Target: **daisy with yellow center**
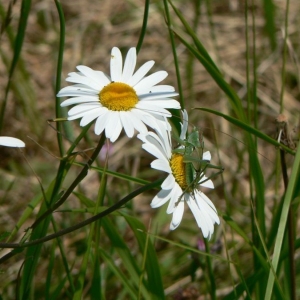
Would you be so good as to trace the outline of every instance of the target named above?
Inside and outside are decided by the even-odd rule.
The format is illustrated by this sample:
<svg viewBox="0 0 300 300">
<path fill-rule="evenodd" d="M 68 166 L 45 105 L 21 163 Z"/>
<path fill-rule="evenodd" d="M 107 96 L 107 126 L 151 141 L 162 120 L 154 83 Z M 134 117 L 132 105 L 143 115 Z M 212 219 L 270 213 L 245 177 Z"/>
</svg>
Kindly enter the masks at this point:
<svg viewBox="0 0 300 300">
<path fill-rule="evenodd" d="M 220 224 L 220 221 L 215 206 L 207 196 L 197 188 L 201 186 L 213 189 L 214 187 L 213 182 L 201 173 L 200 180 L 191 186 L 187 183 L 186 176 L 186 164 L 182 153 L 173 153 L 172 149 L 170 133 L 169 131 L 155 133 L 149 132 L 146 134 L 139 134 L 138 138 L 142 140 L 144 149 L 157 158 L 151 164 L 152 168 L 168 173 L 167 177 L 162 184 L 159 193 L 153 199 L 151 203 L 152 208 L 160 207 L 169 201 L 167 212 L 169 214 L 173 214 L 170 229 L 173 230 L 177 228 L 181 222 L 184 210 L 184 204 L 187 203 L 193 214 L 199 227 L 200 227 L 205 238 L 210 238 L 214 231 L 214 223 Z M 187 128 L 187 123 L 188 117 L 186 111 L 183 111 L 183 122 L 180 137 L 181 140 L 186 140 Z M 209 151 L 203 153 L 202 160 L 211 161 L 211 155 Z M 180 149 L 184 149 L 185 146 L 180 146 Z"/>
<path fill-rule="evenodd" d="M 154 61 L 148 61 L 143 65 L 134 73 L 137 57 L 135 48 L 131 48 L 128 52 L 123 66 L 121 51 L 116 46 L 111 50 L 110 73 L 110 77 L 101 71 L 96 71 L 84 66 L 77 66 L 78 72 L 69 73 L 67 81 L 75 84 L 64 88 L 56 95 L 59 97 L 72 97 L 60 103 L 63 106 L 76 105 L 68 111 L 68 120 L 72 120 L 81 118 L 80 125 L 85 126 L 96 119 L 94 131 L 98 135 L 105 131 L 106 137 L 113 142 L 118 138 L 123 127 L 128 137 L 132 137 L 135 130 L 144 134 L 148 132 L 146 125 L 157 131 L 165 130 L 169 130 L 169 126 L 166 118 L 171 116 L 170 112 L 166 109 L 180 109 L 179 102 L 170 98 L 178 95 L 172 86 L 166 85 L 156 85 L 168 76 L 166 71 L 159 71 L 147 76 L 146 75 L 154 64 Z"/>
</svg>

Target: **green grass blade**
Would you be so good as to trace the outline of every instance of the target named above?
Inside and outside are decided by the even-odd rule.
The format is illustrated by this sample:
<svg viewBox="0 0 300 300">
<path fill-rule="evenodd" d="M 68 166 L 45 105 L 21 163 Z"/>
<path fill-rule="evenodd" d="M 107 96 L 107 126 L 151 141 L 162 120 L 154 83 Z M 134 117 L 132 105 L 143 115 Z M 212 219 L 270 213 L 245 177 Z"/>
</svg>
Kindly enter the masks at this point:
<svg viewBox="0 0 300 300">
<path fill-rule="evenodd" d="M 280 219 L 274 250 L 272 264 L 275 272 L 277 271 L 283 240 L 290 204 L 294 196 L 295 191 L 295 187 L 300 179 L 300 147 L 298 146 L 289 182 L 285 196 Z M 265 296 L 265 300 L 271 300 L 275 277 L 272 271 L 270 269 L 268 280 Z"/>
<path fill-rule="evenodd" d="M 26 28 L 27 26 L 27 22 L 31 6 L 31 0 L 23 0 L 21 6 L 20 17 L 16 39 L 15 38 L 14 53 L 12 63 L 9 72 L 9 77 L 5 92 L 5 94 L 3 102 L 1 106 L 0 113 L 0 133 L 1 131 L 3 126 L 5 110 L 6 109 L 8 93 L 10 89 L 11 81 L 13 74 L 20 56 L 21 51 L 25 35 Z"/>
<path fill-rule="evenodd" d="M 145 35 L 146 34 L 147 26 L 149 11 L 150 0 L 146 0 L 145 2 L 144 11 L 143 22 L 140 35 L 139 38 L 136 48 L 137 54 L 138 54 L 142 46 Z"/>
<path fill-rule="evenodd" d="M 128 247 L 123 238 L 119 233 L 112 221 L 108 218 L 103 218 L 102 221 L 103 228 L 113 247 L 113 248 L 118 254 L 125 268 L 130 276 L 130 280 L 137 291 L 139 284 L 139 280 L 141 272 L 140 267 L 138 266 L 136 258 L 132 255 L 132 251 Z M 142 294 L 145 299 L 149 298 L 149 294 L 146 289 L 144 285 L 139 288 Z"/>
<path fill-rule="evenodd" d="M 74 300 L 78 300 L 82 299 L 83 295 L 83 293 L 86 274 L 87 269 L 89 260 L 91 255 L 91 251 L 93 242 L 95 229 L 96 225 L 97 222 L 93 222 L 90 226 L 90 230 L 88 238 L 87 246 L 80 269 L 79 274 L 77 281 L 77 286 L 76 291 L 73 297 Z M 103 204 L 104 196 L 105 198 L 106 183 L 107 183 L 106 179 L 106 175 L 105 170 L 102 176 L 101 181 L 101 182 L 98 193 L 96 204 L 94 210 L 94 215 L 98 214 L 97 213 L 98 208 Z M 105 169 L 106 171 L 106 167 L 105 165 Z"/>
<path fill-rule="evenodd" d="M 198 38 L 195 32 L 190 26 L 181 13 L 173 4 L 170 0 L 169 2 L 185 28 L 188 34 L 192 37 L 193 41 L 194 42 L 196 47 L 199 52 L 203 57 L 213 68 L 220 73 L 219 69 L 218 68 L 201 42 Z"/>
<path fill-rule="evenodd" d="M 120 284 L 121 282 L 123 286 L 126 291 L 129 294 L 130 298 L 128 299 L 137 299 L 137 294 L 136 292 L 130 283 L 131 282 L 127 279 L 129 278 L 123 274 L 118 266 L 117 267 L 109 254 L 105 252 L 105 250 L 100 248 L 99 251 L 102 258 L 108 265 L 109 267 L 119 280 Z"/>
<path fill-rule="evenodd" d="M 59 1 L 55 0 L 55 2 L 59 16 L 60 26 L 60 34 L 59 47 L 58 54 L 57 67 L 56 76 L 55 94 L 56 96 L 61 87 L 61 79 L 63 60 L 64 49 L 65 37 L 65 22 L 63 10 L 61 5 Z M 64 150 L 62 138 L 62 126 L 60 122 L 56 122 L 57 135 L 57 139 L 59 148 L 61 158 L 64 154 Z M 60 102 L 60 98 L 56 97 L 55 105 L 56 117 L 57 118 L 59 118 L 63 117 L 61 111 Z"/>
<path fill-rule="evenodd" d="M 265 134 L 249 125 L 233 117 L 224 114 L 218 111 L 206 108 L 194 108 L 194 109 L 208 112 L 222 117 L 231 123 L 246 131 L 267 142 L 270 144 L 274 145 L 275 147 L 279 147 L 283 149 L 290 154 L 294 155 L 295 153 L 293 150 L 282 144 L 278 142 L 274 139 Z"/>
<path fill-rule="evenodd" d="M 263 0 L 263 4 L 265 20 L 265 29 L 268 35 L 270 42 L 272 50 L 276 50 L 275 49 L 277 45 L 276 35 L 275 16 L 275 6 L 272 0 Z"/>
<path fill-rule="evenodd" d="M 201 53 L 186 41 L 179 33 L 174 30 L 173 31 L 190 52 L 195 56 L 204 67 L 214 80 L 218 86 L 222 89 L 227 96 L 233 109 L 237 115 L 242 120 L 246 120 L 246 119 L 243 108 L 242 107 L 240 98 L 238 97 L 236 93 L 230 85 L 225 81 L 223 77 L 217 69 L 206 59 L 202 53 Z"/>
<path fill-rule="evenodd" d="M 146 271 L 147 275 L 147 286 L 148 290 L 151 294 L 151 299 L 156 300 L 154 299 L 160 300 L 165 299 L 164 292 L 160 270 L 160 266 L 158 261 L 156 252 L 154 247 L 150 240 L 148 242 L 147 254 L 147 258 L 145 264 Z M 147 238 L 146 234 L 147 231 L 143 223 L 136 219 L 130 216 L 122 214 L 130 226 L 134 233 L 139 245 L 141 253 L 145 253 L 145 246 L 147 243 Z"/>
<path fill-rule="evenodd" d="M 164 0 L 163 3 L 164 3 L 164 7 L 165 17 L 167 22 L 169 35 L 173 56 L 176 74 L 177 83 L 179 95 L 179 102 L 182 110 L 185 106 L 183 95 L 182 86 L 182 82 L 179 67 L 179 63 L 177 54 L 176 49 L 175 41 L 173 33 L 171 29 L 171 19 L 168 5 L 167 0 Z M 178 132 L 180 132 L 180 123 L 181 119 L 179 110 L 170 109 L 172 116 L 170 119 L 171 124 L 175 127 Z"/>
</svg>

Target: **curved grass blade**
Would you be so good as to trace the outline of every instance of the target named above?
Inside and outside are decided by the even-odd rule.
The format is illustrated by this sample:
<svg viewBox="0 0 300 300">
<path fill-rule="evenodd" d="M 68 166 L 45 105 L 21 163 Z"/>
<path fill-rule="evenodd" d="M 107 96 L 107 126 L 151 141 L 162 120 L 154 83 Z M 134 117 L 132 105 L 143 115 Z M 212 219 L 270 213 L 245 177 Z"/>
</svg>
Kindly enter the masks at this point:
<svg viewBox="0 0 300 300">
<path fill-rule="evenodd" d="M 18 30 L 17 35 L 15 41 L 14 49 L 14 53 L 12 63 L 9 72 L 9 76 L 7 86 L 6 86 L 4 99 L 0 110 L 0 132 L 1 132 L 3 125 L 5 110 L 6 109 L 8 93 L 10 89 L 11 81 L 13 74 L 20 56 L 21 51 L 25 35 L 26 28 L 27 26 L 27 22 L 31 6 L 31 0 L 23 0 L 21 5 L 20 18 L 18 26 Z"/>
<path fill-rule="evenodd" d="M 287 221 L 290 204 L 293 198 L 296 191 L 295 188 L 300 179 L 300 147 L 298 146 L 291 174 L 283 204 L 280 220 L 278 227 L 277 237 L 276 238 L 273 256 L 272 264 L 275 272 L 277 271 L 283 240 L 286 225 Z M 269 275 L 265 296 L 265 300 L 271 300 L 275 277 L 271 269 Z"/>
<path fill-rule="evenodd" d="M 141 271 L 137 263 L 136 258 L 133 257 L 132 252 L 128 247 L 121 235 L 119 233 L 112 221 L 108 218 L 102 218 L 102 225 L 105 231 L 107 236 L 112 244 L 113 248 L 118 254 L 125 268 L 130 276 L 130 280 L 127 279 L 127 281 L 130 281 L 130 287 L 131 285 L 137 290 L 139 287 L 142 295 L 144 300 L 149 298 L 149 294 L 145 287 L 145 285 L 139 286 L 139 279 Z M 136 291 L 136 296 L 138 293 Z"/>
<path fill-rule="evenodd" d="M 145 34 L 146 34 L 147 24 L 148 20 L 149 10 L 150 0 L 146 0 L 145 3 L 144 11 L 143 22 L 140 35 L 139 38 L 136 48 L 137 55 L 139 53 L 140 49 L 141 49 Z"/>
<path fill-rule="evenodd" d="M 196 33 L 195 32 L 190 26 L 184 18 L 180 11 L 175 7 L 171 1 L 169 1 L 170 4 L 182 23 L 185 28 L 187 32 L 192 38 L 198 51 L 199 51 L 211 66 L 215 68 L 215 70 L 219 72 L 221 74 L 218 68 L 214 62 L 211 58 L 209 54 L 203 45 L 197 37 Z"/>
<path fill-rule="evenodd" d="M 57 95 L 61 87 L 61 76 L 62 72 L 63 56 L 64 51 L 65 35 L 65 22 L 63 10 L 61 5 L 59 1 L 55 0 L 56 7 L 59 15 L 60 29 L 60 34 L 57 65 L 56 77 L 55 94 Z M 61 158 L 64 154 L 64 150 L 61 132 L 62 130 L 62 126 L 60 122 L 56 122 L 57 135 L 57 139 Z M 56 114 L 56 118 L 60 118 L 62 117 L 60 104 L 60 98 L 56 97 L 55 108 Z M 68 123 L 63 123 L 67 126 Z"/>
<path fill-rule="evenodd" d="M 218 111 L 206 108 L 194 108 L 194 109 L 208 112 L 222 117 L 231 123 L 248 132 L 265 141 L 275 146 L 275 147 L 279 147 L 283 149 L 290 154 L 295 155 L 295 152 L 291 149 L 284 145 L 280 143 L 279 143 L 274 139 L 265 134 L 249 125 L 237 119 L 230 116 L 224 114 Z"/>
<path fill-rule="evenodd" d="M 163 287 L 161 274 L 156 252 L 154 246 L 149 239 L 147 243 L 147 234 L 146 235 L 147 230 L 144 225 L 144 224 L 135 218 L 121 213 L 124 217 L 133 231 L 138 242 L 140 248 L 140 252 L 143 253 L 147 253 L 145 264 L 146 271 L 147 275 L 147 288 L 151 295 L 151 299 L 156 300 L 161 300 L 165 299 L 164 291 Z M 145 252 L 145 245 L 147 244 L 147 248 Z"/>
</svg>

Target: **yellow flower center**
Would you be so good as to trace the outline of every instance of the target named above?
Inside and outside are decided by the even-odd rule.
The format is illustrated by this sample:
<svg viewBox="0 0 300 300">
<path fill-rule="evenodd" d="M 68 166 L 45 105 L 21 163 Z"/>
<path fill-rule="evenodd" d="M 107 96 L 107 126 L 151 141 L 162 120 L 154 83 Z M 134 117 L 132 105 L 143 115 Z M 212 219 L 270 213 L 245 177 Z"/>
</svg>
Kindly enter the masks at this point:
<svg viewBox="0 0 300 300">
<path fill-rule="evenodd" d="M 176 181 L 182 189 L 182 190 L 186 190 L 188 186 L 187 187 L 186 178 L 186 173 L 185 164 L 183 161 L 183 154 L 173 153 L 170 160 L 170 164 L 173 175 Z"/>
<path fill-rule="evenodd" d="M 118 82 L 112 82 L 106 86 L 100 91 L 99 96 L 99 100 L 102 105 L 110 110 L 115 111 L 128 111 L 135 107 L 135 106 L 139 100 L 137 95 L 134 89 L 130 86 L 124 83 Z"/>
</svg>

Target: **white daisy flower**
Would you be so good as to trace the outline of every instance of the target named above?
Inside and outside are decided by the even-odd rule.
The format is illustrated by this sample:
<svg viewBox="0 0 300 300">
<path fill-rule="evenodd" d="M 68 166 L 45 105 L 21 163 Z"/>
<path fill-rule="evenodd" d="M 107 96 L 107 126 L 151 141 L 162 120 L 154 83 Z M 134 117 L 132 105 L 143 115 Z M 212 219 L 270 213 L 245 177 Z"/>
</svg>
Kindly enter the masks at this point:
<svg viewBox="0 0 300 300">
<path fill-rule="evenodd" d="M 95 134 L 99 135 L 105 130 L 106 137 L 113 142 L 118 138 L 123 127 L 128 137 L 133 137 L 135 128 L 138 132 L 147 133 L 147 129 L 146 125 L 156 130 L 160 131 L 163 126 L 168 126 L 166 118 L 171 116 L 170 112 L 166 109 L 180 109 L 180 105 L 178 101 L 169 98 L 179 95 L 175 91 L 174 87 L 167 85 L 156 85 L 168 76 L 167 72 L 163 71 L 159 71 L 147 76 L 146 75 L 154 64 L 154 61 L 148 61 L 143 65 L 134 73 L 137 57 L 135 48 L 131 48 L 128 52 L 123 67 L 121 51 L 116 46 L 111 50 L 110 73 L 110 77 L 101 71 L 97 71 L 85 66 L 77 66 L 78 72 L 69 73 L 67 81 L 75 84 L 64 88 L 56 95 L 59 97 L 72 97 L 62 102 L 61 106 L 77 105 L 69 110 L 68 115 L 68 120 L 72 120 L 81 118 L 80 125 L 85 126 L 96 119 L 95 128 Z"/>
<path fill-rule="evenodd" d="M 12 137 L 4 136 L 0 136 L 0 144 L 1 146 L 14 147 L 25 147 L 25 143 L 22 141 L 16 138 Z"/>
<path fill-rule="evenodd" d="M 202 173 L 198 182 L 189 186 L 186 177 L 186 163 L 184 162 L 184 146 L 179 147 L 183 152 L 172 152 L 170 132 L 166 131 L 163 133 L 157 133 L 149 132 L 146 134 L 139 134 L 137 137 L 143 141 L 143 148 L 148 152 L 157 158 L 151 163 L 151 167 L 158 170 L 163 171 L 169 174 L 162 184 L 160 192 L 154 197 L 151 203 L 151 208 L 156 208 L 162 206 L 169 200 L 169 204 L 167 210 L 167 214 L 173 214 L 170 229 L 173 230 L 177 228 L 181 222 L 184 210 L 184 204 L 187 203 L 193 214 L 199 227 L 200 227 L 205 238 L 210 238 L 214 231 L 214 223 L 220 224 L 220 221 L 215 206 L 207 196 L 196 187 L 202 186 L 214 189 L 213 182 Z M 183 121 L 180 138 L 186 141 L 187 125 L 187 114 L 185 110 L 183 113 Z M 209 151 L 203 153 L 202 160 L 210 161 L 211 155 Z"/>
</svg>

